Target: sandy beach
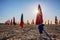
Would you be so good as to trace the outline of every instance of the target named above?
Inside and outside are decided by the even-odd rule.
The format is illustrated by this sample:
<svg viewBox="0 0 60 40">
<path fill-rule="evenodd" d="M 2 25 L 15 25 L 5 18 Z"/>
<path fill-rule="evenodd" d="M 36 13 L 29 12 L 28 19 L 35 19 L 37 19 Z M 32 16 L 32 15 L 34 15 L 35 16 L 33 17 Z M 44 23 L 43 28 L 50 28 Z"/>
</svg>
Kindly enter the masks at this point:
<svg viewBox="0 0 60 40">
<path fill-rule="evenodd" d="M 4 38 L 5 36 L 7 39 L 8 40 L 39 40 L 40 39 L 40 35 L 38 30 L 38 26 L 36 25 L 24 25 L 24 28 L 22 28 L 18 25 L 11 25 L 13 26 L 7 25 L 0 25 L 0 39 Z M 51 36 L 52 40 L 57 39 L 55 40 L 60 40 L 60 25 L 56 25 L 52 24 L 53 25 L 45 25 L 44 28 L 47 33 Z M 43 32 L 42 36 L 42 40 L 50 40 L 48 36 Z M 55 37 L 55 38 L 54 39 L 54 37 Z"/>
</svg>

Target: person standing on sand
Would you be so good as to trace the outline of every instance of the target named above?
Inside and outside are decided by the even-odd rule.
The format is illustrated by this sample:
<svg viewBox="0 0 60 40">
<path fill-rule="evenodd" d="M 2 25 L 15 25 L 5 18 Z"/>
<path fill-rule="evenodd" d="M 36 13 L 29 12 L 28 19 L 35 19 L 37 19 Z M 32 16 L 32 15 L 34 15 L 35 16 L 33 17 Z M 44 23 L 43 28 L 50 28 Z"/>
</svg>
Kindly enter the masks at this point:
<svg viewBox="0 0 60 40">
<path fill-rule="evenodd" d="M 40 33 L 40 39 L 42 40 L 42 36 L 44 29 L 44 24 L 40 24 L 39 26 L 38 24 L 39 35 Z"/>
<path fill-rule="evenodd" d="M 38 24 L 38 29 L 40 34 L 43 34 L 44 26 L 44 24 L 40 24 L 39 26 Z"/>
<path fill-rule="evenodd" d="M 44 32 L 50 39 L 51 40 L 51 38 L 48 33 L 44 30 L 44 25 L 45 26 L 43 23 L 43 16 L 40 4 L 38 6 L 38 11 L 36 19 L 36 25 L 38 25 L 38 29 L 40 36 L 40 40 L 42 40 L 42 36 L 43 32 L 44 31 Z"/>
</svg>

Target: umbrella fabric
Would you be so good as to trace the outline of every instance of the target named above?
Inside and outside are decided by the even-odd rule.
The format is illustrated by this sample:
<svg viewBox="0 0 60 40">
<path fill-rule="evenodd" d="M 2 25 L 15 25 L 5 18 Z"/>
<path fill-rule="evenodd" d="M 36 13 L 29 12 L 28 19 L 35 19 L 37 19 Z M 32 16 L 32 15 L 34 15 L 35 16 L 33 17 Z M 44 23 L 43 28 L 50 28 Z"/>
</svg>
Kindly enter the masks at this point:
<svg viewBox="0 0 60 40">
<path fill-rule="evenodd" d="M 20 22 L 20 27 L 23 28 L 24 22 Z"/>
<path fill-rule="evenodd" d="M 41 9 L 40 5 L 38 5 L 38 11 L 36 19 L 36 25 L 42 24 L 43 22 L 42 12 Z"/>
<path fill-rule="evenodd" d="M 23 19 L 23 15 L 22 13 L 21 18 L 20 27 L 24 28 L 23 27 L 24 24 Z"/>
<path fill-rule="evenodd" d="M 12 25 L 12 20 L 11 18 L 10 25 Z"/>
<path fill-rule="evenodd" d="M 55 18 L 55 24 L 58 24 L 58 20 L 56 15 Z"/>
</svg>

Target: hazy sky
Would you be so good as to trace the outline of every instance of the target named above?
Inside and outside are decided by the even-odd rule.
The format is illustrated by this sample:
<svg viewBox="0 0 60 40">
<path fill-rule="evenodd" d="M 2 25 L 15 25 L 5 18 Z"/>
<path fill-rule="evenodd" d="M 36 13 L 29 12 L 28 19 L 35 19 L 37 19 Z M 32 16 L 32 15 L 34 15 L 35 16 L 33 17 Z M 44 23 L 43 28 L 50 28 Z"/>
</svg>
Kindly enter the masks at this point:
<svg viewBox="0 0 60 40">
<path fill-rule="evenodd" d="M 32 21 L 30 20 L 34 19 L 35 20 L 37 12 L 36 11 L 39 3 L 41 5 L 42 13 L 43 13 L 43 17 L 44 21 L 47 20 L 45 21 L 50 20 L 51 22 L 51 19 L 54 23 L 54 19 L 56 15 L 60 21 L 60 0 L 0 0 L 0 22 L 6 22 L 4 21 L 9 20 L 13 18 L 14 17 L 15 17 L 17 22 L 20 21 L 21 16 L 22 12 L 24 17 L 24 22 L 26 22 L 26 20 Z"/>
</svg>

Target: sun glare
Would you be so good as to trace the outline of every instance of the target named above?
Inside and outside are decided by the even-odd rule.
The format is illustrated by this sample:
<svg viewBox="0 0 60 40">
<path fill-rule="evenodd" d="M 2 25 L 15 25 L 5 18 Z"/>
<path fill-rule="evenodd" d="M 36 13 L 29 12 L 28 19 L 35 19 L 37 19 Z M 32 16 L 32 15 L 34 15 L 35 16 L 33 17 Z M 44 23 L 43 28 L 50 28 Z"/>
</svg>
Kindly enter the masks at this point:
<svg viewBox="0 0 60 40">
<path fill-rule="evenodd" d="M 35 10 L 36 13 L 38 13 L 38 10 Z"/>
<path fill-rule="evenodd" d="M 36 15 L 37 15 L 38 11 L 39 10 L 35 9 L 33 14 Z"/>
</svg>

